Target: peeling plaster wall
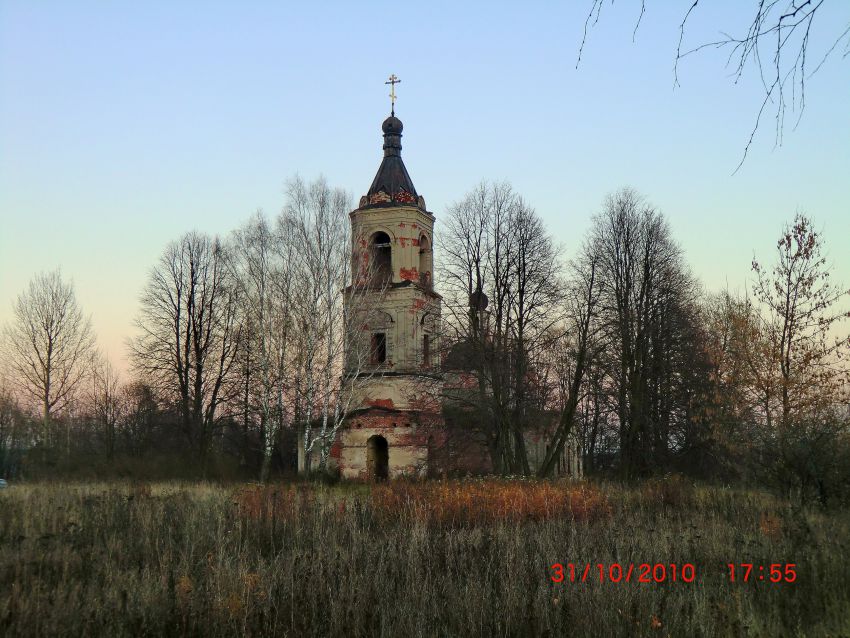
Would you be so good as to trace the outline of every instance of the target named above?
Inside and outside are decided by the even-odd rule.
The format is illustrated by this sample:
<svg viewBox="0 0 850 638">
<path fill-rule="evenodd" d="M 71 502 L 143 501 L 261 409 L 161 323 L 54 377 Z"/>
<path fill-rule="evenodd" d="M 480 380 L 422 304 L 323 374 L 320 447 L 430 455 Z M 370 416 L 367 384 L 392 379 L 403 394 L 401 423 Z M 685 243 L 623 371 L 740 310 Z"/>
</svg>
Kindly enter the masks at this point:
<svg viewBox="0 0 850 638">
<path fill-rule="evenodd" d="M 421 263 L 431 268 L 434 216 L 417 206 L 396 206 L 359 208 L 351 213 L 353 271 L 361 276 L 347 292 L 346 303 L 351 308 L 350 295 L 366 295 L 366 303 L 358 302 L 358 319 L 353 322 L 355 333 L 348 336 L 349 350 L 349 370 L 356 369 L 361 376 L 354 380 L 355 390 L 347 423 L 331 450 L 330 460 L 344 478 L 367 479 L 368 440 L 371 436 L 382 435 L 388 443 L 388 469 L 390 478 L 407 475 L 422 476 L 445 469 L 437 467 L 438 450 L 445 446 L 445 433 L 441 414 L 440 397 L 442 382 L 438 373 L 440 364 L 438 338 L 442 298 L 431 288 L 432 272 L 420 272 Z M 385 233 L 390 237 L 392 278 L 385 290 L 363 291 L 369 273 L 370 239 L 377 232 Z M 368 364 L 365 369 L 356 361 L 375 332 L 386 334 L 386 361 L 381 365 Z M 425 333 L 430 337 L 430 364 L 426 366 L 423 353 Z M 429 253 L 420 256 L 420 241 L 423 237 Z"/>
<path fill-rule="evenodd" d="M 331 450 L 330 459 L 333 467 L 337 469 L 344 478 L 364 480 L 368 478 L 367 457 L 367 443 L 370 437 L 377 435 L 384 437 L 388 444 L 389 478 L 408 476 L 424 477 L 442 472 L 444 468 L 439 465 L 437 451 L 445 446 L 445 434 L 440 416 L 432 414 L 416 414 L 378 409 L 372 409 L 353 415 Z"/>
<path fill-rule="evenodd" d="M 387 334 L 387 361 L 380 370 L 399 372 L 419 372 L 439 369 L 440 363 L 438 340 L 440 323 L 440 298 L 429 294 L 418 287 L 412 285 L 407 287 L 387 289 L 383 294 L 375 293 L 374 303 L 361 301 L 357 321 L 352 322 L 360 332 L 349 336 L 353 343 L 358 342 L 362 352 L 372 332 L 379 331 Z M 422 352 L 423 337 L 426 333 L 432 337 L 430 366 L 425 367 Z M 349 352 L 350 368 L 356 356 L 356 352 L 353 348 Z M 349 295 L 363 293 L 350 291 Z M 379 313 L 387 318 L 378 317 Z"/>
<path fill-rule="evenodd" d="M 359 343 L 361 352 L 372 331 L 381 331 L 387 334 L 387 360 L 382 370 L 418 372 L 424 369 L 423 351 L 424 335 L 428 333 L 430 340 L 430 368 L 436 370 L 440 367 L 438 336 L 440 328 L 441 298 L 432 288 L 432 275 L 431 271 L 419 272 L 420 262 L 432 264 L 429 247 L 428 259 L 420 260 L 420 239 L 424 237 L 428 247 L 433 246 L 433 228 L 435 219 L 433 215 L 415 206 L 392 206 L 392 207 L 357 209 L 350 214 L 353 241 L 352 252 L 353 271 L 360 274 L 355 286 L 347 291 L 347 300 L 353 295 L 366 295 L 365 304 L 362 299 L 358 303 L 363 319 L 355 322 L 362 332 L 349 338 Z M 386 233 L 390 238 L 392 279 L 387 289 L 364 293 L 362 287 L 368 281 L 370 252 L 370 238 L 377 232 Z M 369 315 L 373 311 L 381 311 L 390 318 L 390 325 L 377 327 L 370 324 Z"/>
<path fill-rule="evenodd" d="M 388 442 L 388 454 L 389 477 L 412 476 L 425 477 L 428 470 L 428 451 L 427 442 L 423 445 L 415 427 L 398 427 L 394 428 L 378 427 L 360 427 L 362 428 L 345 430 L 340 438 L 340 455 L 338 461 L 338 466 L 342 476 L 351 479 L 367 479 L 367 440 L 374 435 L 382 435 Z"/>
<path fill-rule="evenodd" d="M 433 228 L 435 219 L 433 215 L 415 206 L 395 206 L 393 207 L 357 209 L 351 213 L 352 235 L 355 239 L 353 259 L 353 263 L 358 264 L 368 263 L 368 240 L 375 232 L 386 232 L 391 238 L 393 282 L 398 283 L 404 280 L 420 281 L 420 274 L 430 277 L 434 273 L 419 273 L 420 259 L 420 240 L 423 235 L 428 239 L 427 245 L 433 247 Z"/>
<path fill-rule="evenodd" d="M 379 407 L 398 410 L 411 410 L 431 412 L 440 412 L 442 382 L 438 379 L 405 375 L 377 375 L 372 377 L 358 379 L 352 404 L 352 408 Z"/>
</svg>

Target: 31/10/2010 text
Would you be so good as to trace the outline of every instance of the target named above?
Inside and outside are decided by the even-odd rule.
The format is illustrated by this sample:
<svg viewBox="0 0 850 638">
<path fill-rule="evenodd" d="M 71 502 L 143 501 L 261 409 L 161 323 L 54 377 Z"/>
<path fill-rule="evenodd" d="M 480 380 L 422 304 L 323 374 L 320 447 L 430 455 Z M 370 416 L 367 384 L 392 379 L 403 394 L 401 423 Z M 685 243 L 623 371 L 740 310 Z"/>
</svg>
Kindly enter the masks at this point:
<svg viewBox="0 0 850 638">
<path fill-rule="evenodd" d="M 572 583 L 593 581 L 618 583 L 623 582 L 653 583 L 672 582 L 694 582 L 696 575 L 696 568 L 694 564 L 688 563 L 680 565 L 673 563 L 666 564 L 660 563 L 651 564 L 647 563 L 637 564 L 632 563 L 624 565 L 613 563 L 609 565 L 599 563 L 594 565 L 587 563 L 583 565 L 571 563 L 564 564 L 556 563 L 550 566 L 552 572 L 550 578 L 552 582 L 559 583 L 567 581 Z"/>
<path fill-rule="evenodd" d="M 550 580 L 554 583 L 583 583 L 592 582 L 631 583 L 658 583 L 673 582 L 694 583 L 697 577 L 697 568 L 693 563 L 659 563 L 623 564 L 617 563 L 605 564 L 599 563 L 595 564 L 555 563 L 550 566 Z M 753 582 L 792 583 L 797 580 L 796 563 L 774 563 L 766 566 L 750 563 L 728 563 L 726 572 L 730 582 Z"/>
</svg>

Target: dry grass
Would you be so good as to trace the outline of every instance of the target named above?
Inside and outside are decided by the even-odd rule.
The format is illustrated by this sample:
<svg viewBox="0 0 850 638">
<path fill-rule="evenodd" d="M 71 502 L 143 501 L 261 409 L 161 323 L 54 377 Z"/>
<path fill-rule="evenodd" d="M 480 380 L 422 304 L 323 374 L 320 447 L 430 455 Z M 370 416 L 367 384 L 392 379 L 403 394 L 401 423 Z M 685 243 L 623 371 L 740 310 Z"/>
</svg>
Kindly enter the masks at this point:
<svg viewBox="0 0 850 638">
<path fill-rule="evenodd" d="M 382 522 L 403 522 L 408 521 L 425 522 L 443 528 L 466 528 L 492 525 L 500 522 L 513 524 L 554 519 L 560 519 L 584 521 L 610 515 L 611 507 L 606 495 L 593 485 L 561 483 L 479 480 L 462 482 L 406 483 L 394 483 L 373 487 L 370 502 L 374 515 Z"/>
<path fill-rule="evenodd" d="M 236 635 L 457 636 L 533 635 L 554 636 L 713 636 L 850 635 L 850 518 L 846 512 L 799 511 L 765 494 L 694 487 L 676 478 L 627 489 L 610 485 L 483 481 L 326 487 L 305 485 L 221 486 L 206 484 L 133 484 L 23 485 L 0 492 L 0 631 L 1 635 L 210 636 Z M 549 566 L 553 563 L 696 563 L 696 583 L 551 583 Z M 794 584 L 728 583 L 726 563 L 797 563 L 799 578 Z"/>
</svg>

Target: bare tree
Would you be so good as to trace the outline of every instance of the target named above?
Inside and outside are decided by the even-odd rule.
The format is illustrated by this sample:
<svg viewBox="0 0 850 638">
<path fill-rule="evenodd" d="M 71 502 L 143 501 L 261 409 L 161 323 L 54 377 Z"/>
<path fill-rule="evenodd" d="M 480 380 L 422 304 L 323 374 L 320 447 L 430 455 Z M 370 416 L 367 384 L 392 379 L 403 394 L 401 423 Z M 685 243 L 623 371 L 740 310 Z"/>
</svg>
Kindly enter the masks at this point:
<svg viewBox="0 0 850 638">
<path fill-rule="evenodd" d="M 118 429 L 123 416 L 125 404 L 122 398 L 119 375 L 107 357 L 99 353 L 93 357 L 91 378 L 86 398 L 88 416 L 94 426 L 103 444 L 107 460 L 113 460 L 118 442 Z"/>
<path fill-rule="evenodd" d="M 850 338 L 834 334 L 839 322 L 850 316 L 840 304 L 850 293 L 830 280 L 830 270 L 823 252 L 823 237 L 814 229 L 812 220 L 799 213 L 793 223 L 785 227 L 776 245 L 776 261 L 772 268 L 766 268 L 754 259 L 753 268 L 757 276 L 753 291 L 758 307 L 765 347 L 753 357 L 762 372 L 755 378 L 762 389 L 767 460 L 773 469 L 786 474 L 779 477 L 784 483 L 795 479 L 802 490 L 814 484 L 821 499 L 826 500 L 826 476 L 829 467 L 843 461 L 833 457 L 837 442 L 849 426 L 845 405 L 849 382 L 847 362 L 850 354 Z"/>
<path fill-rule="evenodd" d="M 797 123 L 805 110 L 806 83 L 839 47 L 843 47 L 843 59 L 850 53 L 850 16 L 842 3 L 823 0 L 758 0 L 752 5 L 749 21 L 734 34 L 732 29 L 723 29 L 718 39 L 693 46 L 684 45 L 687 27 L 699 10 L 699 0 L 689 0 L 678 30 L 678 39 L 674 61 L 674 87 L 679 85 L 678 64 L 685 58 L 706 49 L 728 49 L 727 66 L 731 67 L 735 84 L 742 80 L 749 67 L 763 85 L 764 95 L 756 116 L 755 121 L 736 171 L 743 164 L 766 109 L 772 104 L 775 108 L 775 143 L 781 146 L 789 97 L 792 111 L 799 111 Z M 586 19 L 576 67 L 580 62 L 589 29 L 598 22 L 605 0 L 592 0 Z M 830 25 L 832 31 L 815 54 L 813 65 L 811 52 L 813 27 L 818 17 L 820 26 Z M 641 0 L 633 38 L 645 13 L 647 1 Z M 829 9 L 835 9 L 836 13 L 830 14 Z"/>
<path fill-rule="evenodd" d="M 368 366 L 370 345 L 357 337 L 364 312 L 369 312 L 385 293 L 389 282 L 372 276 L 377 265 L 372 263 L 352 264 L 352 248 L 358 238 L 352 238 L 348 214 L 351 209 L 351 197 L 344 191 L 332 188 L 321 178 L 309 184 L 297 178 L 289 181 L 286 203 L 281 220 L 287 241 L 292 242 L 294 283 L 291 307 L 297 338 L 293 350 L 296 399 L 294 417 L 299 429 L 303 452 L 308 462 L 317 450 L 320 471 L 326 468 L 331 448 L 346 420 L 363 382 L 383 372 Z"/>
<path fill-rule="evenodd" d="M 140 334 L 130 342 L 132 362 L 137 374 L 154 384 L 161 396 L 170 398 L 178 410 L 183 431 L 200 459 L 205 462 L 215 432 L 220 424 L 218 410 L 231 398 L 234 367 L 241 333 L 237 320 L 237 290 L 232 278 L 225 251 L 218 239 L 192 231 L 169 245 L 152 271 L 141 299 L 141 308 L 136 324 Z"/>
<path fill-rule="evenodd" d="M 298 388 L 297 415 L 304 451 L 308 458 L 317 442 L 322 449 L 329 448 L 332 441 L 328 439 L 328 428 L 332 420 L 331 407 L 335 401 L 333 394 L 334 380 L 341 376 L 344 342 L 344 334 L 342 330 L 343 292 L 348 282 L 350 271 L 350 238 L 347 215 L 350 209 L 350 198 L 344 191 L 331 189 L 322 178 L 309 185 L 296 178 L 289 182 L 283 220 L 288 235 L 296 245 L 295 276 L 298 282 L 294 308 L 299 334 L 297 370 Z M 320 455 L 320 464 L 324 466 L 325 452 Z M 315 428 L 314 419 L 319 419 L 319 428 Z"/>
<path fill-rule="evenodd" d="M 605 358 L 601 351 L 596 353 L 596 357 L 587 356 L 587 369 L 577 412 L 576 437 L 582 450 L 585 473 L 593 473 L 607 468 L 617 448 L 617 440 L 618 430 L 616 426 L 616 402 L 612 400 L 614 394 L 611 388 L 611 376 L 606 366 Z"/>
<path fill-rule="evenodd" d="M 88 371 L 88 365 L 95 342 L 90 319 L 84 316 L 78 305 L 72 284 L 63 280 L 57 269 L 48 273 L 40 273 L 31 280 L 26 291 L 20 294 L 15 303 L 13 320 L 4 330 L 4 352 L 12 375 L 24 397 L 39 406 L 42 418 L 42 440 L 49 445 L 54 435 L 51 426 L 53 417 L 67 407 L 75 397 Z"/>
<path fill-rule="evenodd" d="M 232 267 L 240 292 L 240 320 L 244 326 L 239 387 L 246 430 L 251 420 L 257 420 L 263 445 L 261 480 L 266 480 L 280 431 L 288 426 L 297 430 L 300 450 L 309 466 L 314 459 L 321 471 L 326 467 L 330 449 L 347 418 L 360 381 L 381 371 L 367 370 L 368 354 L 359 340 L 351 338 L 368 300 L 379 299 L 387 285 L 360 287 L 352 276 L 352 241 L 349 222 L 350 198 L 344 191 L 330 187 L 323 177 L 308 183 L 297 177 L 288 181 L 283 211 L 273 225 L 259 213 L 234 233 L 231 241 Z M 367 270 L 356 273 L 363 282 L 371 281 L 369 264 L 357 264 Z"/>
<path fill-rule="evenodd" d="M 290 366 L 295 334 L 293 307 L 296 249 L 296 244 L 281 218 L 276 228 L 262 213 L 258 213 L 235 232 L 232 241 L 233 267 L 240 291 L 240 312 L 244 327 L 243 354 L 245 362 L 240 383 L 246 428 L 250 413 L 256 413 L 259 419 L 262 450 L 261 481 L 267 480 L 280 431 L 291 419 L 291 394 L 295 375 Z"/>
<path fill-rule="evenodd" d="M 448 320 L 456 341 L 465 343 L 471 350 L 478 387 L 476 405 L 471 406 L 478 415 L 479 426 L 486 435 L 494 468 L 499 473 L 530 474 L 530 468 L 525 447 L 524 432 L 541 407 L 541 398 L 536 388 L 539 358 L 556 337 L 562 317 L 562 272 L 557 250 L 538 216 L 507 184 L 489 184 L 484 182 L 450 208 L 445 231 L 443 277 Z"/>
<path fill-rule="evenodd" d="M 816 401 L 834 401 L 837 388 L 833 382 L 844 374 L 850 339 L 833 337 L 831 333 L 832 326 L 849 317 L 850 313 L 839 308 L 839 302 L 850 293 L 830 281 L 830 270 L 822 251 L 823 239 L 806 215 L 797 215 L 792 225 L 786 226 L 777 243 L 777 261 L 770 270 L 753 260 L 753 269 L 757 276 L 753 292 L 763 311 L 763 327 L 771 348 L 771 356 L 778 379 L 778 405 L 775 411 L 784 425 L 797 413 L 811 409 Z M 768 410 L 767 419 L 771 423 L 774 410 Z"/>
<path fill-rule="evenodd" d="M 597 314 L 601 292 L 598 270 L 601 258 L 592 245 L 586 242 L 577 258 L 571 262 L 571 276 L 565 301 L 567 309 L 563 335 L 554 351 L 554 374 L 557 388 L 559 417 L 547 447 L 547 452 L 537 472 L 540 477 L 551 476 L 570 436 L 575 438 L 574 431 L 579 405 L 587 391 L 585 377 L 589 367 L 605 344 Z"/>
<path fill-rule="evenodd" d="M 680 249 L 673 241 L 664 217 L 631 189 L 623 189 L 608 198 L 602 213 L 595 218 L 592 241 L 599 257 L 598 274 L 602 288 L 599 317 L 604 324 L 607 364 L 616 401 L 619 430 L 620 465 L 624 474 L 648 473 L 656 465 L 664 466 L 672 449 L 683 447 L 686 430 L 692 421 L 693 392 L 691 368 L 701 360 L 696 324 L 697 288 L 684 265 Z"/>
</svg>

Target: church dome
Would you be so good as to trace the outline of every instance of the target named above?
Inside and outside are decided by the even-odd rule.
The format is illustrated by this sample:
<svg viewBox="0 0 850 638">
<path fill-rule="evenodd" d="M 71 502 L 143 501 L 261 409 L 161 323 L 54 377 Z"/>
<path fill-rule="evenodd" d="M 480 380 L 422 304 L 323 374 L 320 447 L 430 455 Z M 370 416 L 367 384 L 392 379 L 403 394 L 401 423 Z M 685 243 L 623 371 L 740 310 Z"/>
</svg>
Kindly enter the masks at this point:
<svg viewBox="0 0 850 638">
<path fill-rule="evenodd" d="M 400 135 L 403 130 L 403 125 L 400 119 L 392 115 L 383 122 L 382 127 L 384 134 L 393 134 Z"/>
<path fill-rule="evenodd" d="M 418 195 L 401 157 L 401 141 L 403 126 L 402 121 L 393 114 L 383 121 L 382 127 L 384 142 L 383 146 L 384 156 L 376 175 L 365 197 L 365 206 L 389 206 L 401 204 L 417 206 L 424 208 L 424 201 Z"/>
</svg>

